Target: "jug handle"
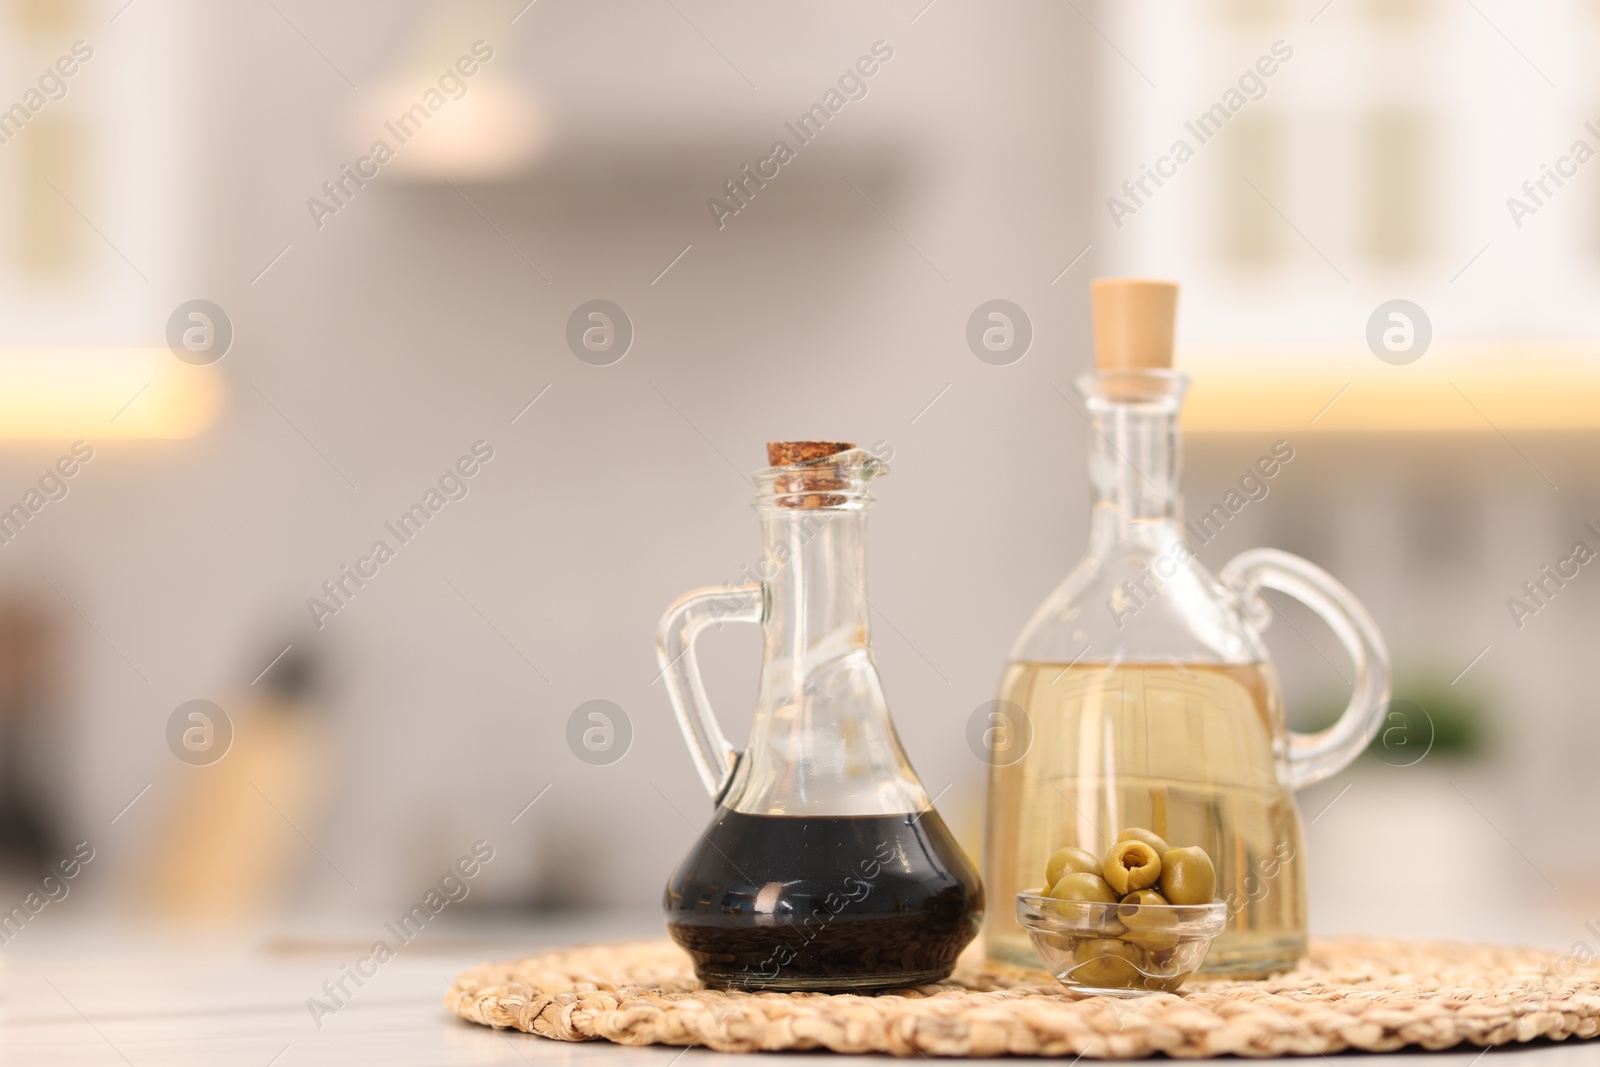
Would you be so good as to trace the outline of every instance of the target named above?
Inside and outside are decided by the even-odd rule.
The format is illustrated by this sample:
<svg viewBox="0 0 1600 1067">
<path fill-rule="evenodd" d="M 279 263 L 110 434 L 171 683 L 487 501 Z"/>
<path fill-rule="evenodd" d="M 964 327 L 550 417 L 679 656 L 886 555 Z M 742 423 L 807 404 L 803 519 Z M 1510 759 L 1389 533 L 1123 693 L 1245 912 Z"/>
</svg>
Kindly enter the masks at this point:
<svg viewBox="0 0 1600 1067">
<path fill-rule="evenodd" d="M 1328 625 L 1352 659 L 1354 682 L 1351 700 L 1334 725 L 1315 733 L 1288 732 L 1288 762 L 1291 786 L 1298 789 L 1324 779 L 1343 769 L 1365 749 L 1379 729 L 1390 690 L 1390 665 L 1386 645 L 1372 617 L 1349 590 L 1321 568 L 1300 557 L 1280 550 L 1263 548 L 1245 551 L 1224 565 L 1218 578 L 1239 600 L 1257 629 L 1263 628 L 1272 610 L 1260 595 L 1260 587 L 1275 589 L 1304 603 Z"/>
<path fill-rule="evenodd" d="M 695 590 L 682 596 L 669 607 L 659 623 L 657 633 L 657 655 L 672 706 L 703 783 L 714 800 L 720 798 L 730 782 L 740 753 L 728 742 L 710 706 L 703 684 L 694 649 L 696 637 L 706 628 L 728 622 L 761 623 L 765 604 L 764 587 L 758 583 L 742 585 Z"/>
</svg>

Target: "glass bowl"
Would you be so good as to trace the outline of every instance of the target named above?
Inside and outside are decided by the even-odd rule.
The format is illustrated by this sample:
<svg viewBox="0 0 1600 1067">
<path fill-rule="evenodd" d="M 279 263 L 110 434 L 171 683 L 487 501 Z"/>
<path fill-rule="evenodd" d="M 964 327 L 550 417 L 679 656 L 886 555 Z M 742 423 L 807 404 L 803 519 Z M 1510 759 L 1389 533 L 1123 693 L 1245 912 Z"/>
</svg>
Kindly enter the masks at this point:
<svg viewBox="0 0 1600 1067">
<path fill-rule="evenodd" d="M 1047 970 L 1069 989 L 1082 994 L 1130 997 L 1177 990 L 1202 964 L 1213 940 L 1225 927 L 1228 906 L 1223 901 L 1202 905 L 1130 905 L 1059 900 L 1031 890 L 1017 893 L 1016 915 Z"/>
</svg>

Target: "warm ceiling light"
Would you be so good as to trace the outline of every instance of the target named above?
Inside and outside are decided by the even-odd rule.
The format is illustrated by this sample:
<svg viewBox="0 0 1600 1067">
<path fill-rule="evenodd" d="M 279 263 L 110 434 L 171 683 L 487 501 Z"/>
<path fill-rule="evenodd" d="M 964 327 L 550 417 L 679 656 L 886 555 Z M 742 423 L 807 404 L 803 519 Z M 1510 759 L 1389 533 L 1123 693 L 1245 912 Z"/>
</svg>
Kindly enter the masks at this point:
<svg viewBox="0 0 1600 1067">
<path fill-rule="evenodd" d="M 224 389 L 216 368 L 186 365 L 166 349 L 90 348 L 0 348 L 0 439 L 80 438 L 92 442 L 112 438 L 178 439 L 199 435 L 215 422 L 223 407 Z"/>
<path fill-rule="evenodd" d="M 460 180 L 474 182 L 502 180 L 518 176 L 528 170 L 546 148 L 550 135 L 550 120 L 544 107 L 535 97 L 485 73 L 460 100 L 451 101 L 405 144 L 396 144 L 395 160 L 384 168 L 406 178 L 421 181 Z M 373 97 L 382 102 L 380 114 L 398 117 L 415 104 L 415 84 L 406 83 L 377 88 Z"/>
<path fill-rule="evenodd" d="M 423 182 L 484 182 L 510 180 L 528 172 L 545 152 L 552 137 L 551 116 L 543 98 L 520 79 L 517 63 L 503 41 L 485 40 L 484 27 L 496 25 L 505 17 L 496 0 L 453 0 L 418 13 L 412 27 L 382 71 L 370 79 L 374 84 L 349 105 L 345 132 L 352 156 L 324 192 L 344 200 L 382 174 Z"/>
</svg>

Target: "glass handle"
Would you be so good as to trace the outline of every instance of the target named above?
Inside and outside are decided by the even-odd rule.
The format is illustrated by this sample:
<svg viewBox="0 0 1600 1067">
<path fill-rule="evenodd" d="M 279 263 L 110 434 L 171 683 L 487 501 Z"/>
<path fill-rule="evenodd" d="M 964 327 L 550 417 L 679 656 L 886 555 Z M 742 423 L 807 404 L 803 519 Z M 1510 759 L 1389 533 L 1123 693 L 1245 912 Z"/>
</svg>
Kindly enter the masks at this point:
<svg viewBox="0 0 1600 1067">
<path fill-rule="evenodd" d="M 759 583 L 694 591 L 677 599 L 661 618 L 657 632 L 657 654 L 671 702 L 703 783 L 714 800 L 720 797 L 731 779 L 739 754 L 727 740 L 711 708 L 705 692 L 694 649 L 696 637 L 709 626 L 719 627 L 725 622 L 761 623 L 764 612 L 764 589 Z"/>
<path fill-rule="evenodd" d="M 1220 579 L 1244 605 L 1247 617 L 1263 621 L 1270 619 L 1270 608 L 1260 596 L 1262 586 L 1280 591 L 1306 604 L 1328 625 L 1352 659 L 1355 676 L 1351 700 L 1337 721 L 1325 730 L 1309 734 L 1288 731 L 1288 757 L 1291 785 L 1297 789 L 1324 779 L 1343 769 L 1365 749 L 1380 727 L 1390 688 L 1390 666 L 1386 645 L 1372 617 L 1349 590 L 1321 568 L 1300 557 L 1274 549 L 1252 549 L 1237 556 L 1220 571 Z"/>
</svg>

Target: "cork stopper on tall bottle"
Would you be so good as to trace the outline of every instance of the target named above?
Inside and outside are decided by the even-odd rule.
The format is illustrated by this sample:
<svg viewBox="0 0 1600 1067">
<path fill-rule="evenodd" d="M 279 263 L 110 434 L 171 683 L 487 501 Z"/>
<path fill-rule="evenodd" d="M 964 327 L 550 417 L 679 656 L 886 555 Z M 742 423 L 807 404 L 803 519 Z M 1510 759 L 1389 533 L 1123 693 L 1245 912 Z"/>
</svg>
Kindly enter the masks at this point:
<svg viewBox="0 0 1600 1067">
<path fill-rule="evenodd" d="M 1172 368 L 1173 349 L 1178 286 L 1175 282 L 1137 278 L 1105 278 L 1091 282 L 1091 295 L 1096 365 L 1101 373 Z"/>
<path fill-rule="evenodd" d="M 791 441 L 787 442 L 769 442 L 767 446 L 769 465 L 773 467 L 791 467 L 796 469 L 780 475 L 774 486 L 780 506 L 795 508 L 816 508 L 836 506 L 845 499 L 834 492 L 847 487 L 835 466 L 820 461 L 851 450 L 857 447 L 851 442 Z"/>
</svg>

